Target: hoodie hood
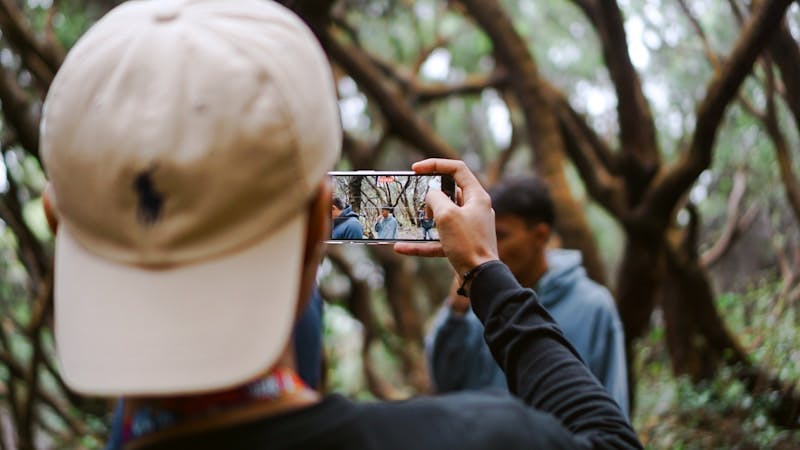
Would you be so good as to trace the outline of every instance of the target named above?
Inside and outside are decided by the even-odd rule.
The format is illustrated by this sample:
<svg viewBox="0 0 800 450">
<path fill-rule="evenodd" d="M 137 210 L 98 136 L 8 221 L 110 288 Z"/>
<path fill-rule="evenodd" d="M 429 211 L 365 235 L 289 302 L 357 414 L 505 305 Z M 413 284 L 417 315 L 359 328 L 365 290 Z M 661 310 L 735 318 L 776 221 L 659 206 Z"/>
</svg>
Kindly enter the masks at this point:
<svg viewBox="0 0 800 450">
<path fill-rule="evenodd" d="M 342 223 L 351 217 L 358 218 L 358 214 L 353 211 L 350 205 L 345 208 L 342 211 L 338 217 L 334 219 L 334 224 Z"/>
<path fill-rule="evenodd" d="M 582 265 L 582 256 L 580 251 L 574 250 L 554 249 L 548 251 L 546 255 L 548 265 L 548 269 L 537 284 L 536 291 L 542 304 L 547 308 L 551 308 L 562 300 L 569 297 L 565 294 L 575 286 L 578 280 L 586 277 L 586 272 Z"/>
</svg>

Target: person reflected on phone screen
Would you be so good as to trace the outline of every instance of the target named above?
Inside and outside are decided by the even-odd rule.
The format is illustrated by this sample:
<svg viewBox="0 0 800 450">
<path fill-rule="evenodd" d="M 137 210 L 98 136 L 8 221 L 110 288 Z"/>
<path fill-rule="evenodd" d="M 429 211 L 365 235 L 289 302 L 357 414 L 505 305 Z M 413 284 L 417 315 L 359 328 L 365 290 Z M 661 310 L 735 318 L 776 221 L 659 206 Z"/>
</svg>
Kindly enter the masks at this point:
<svg viewBox="0 0 800 450">
<path fill-rule="evenodd" d="M 333 195 L 331 205 L 331 217 L 333 222 L 331 238 L 335 240 L 358 240 L 363 239 L 363 227 L 356 212 L 352 209 L 351 205 L 346 205 L 344 200 L 340 197 Z"/>
<path fill-rule="evenodd" d="M 383 206 L 380 212 L 380 216 L 374 227 L 377 234 L 378 239 L 393 240 L 397 238 L 398 224 L 392 213 L 393 209 L 391 206 Z"/>
</svg>

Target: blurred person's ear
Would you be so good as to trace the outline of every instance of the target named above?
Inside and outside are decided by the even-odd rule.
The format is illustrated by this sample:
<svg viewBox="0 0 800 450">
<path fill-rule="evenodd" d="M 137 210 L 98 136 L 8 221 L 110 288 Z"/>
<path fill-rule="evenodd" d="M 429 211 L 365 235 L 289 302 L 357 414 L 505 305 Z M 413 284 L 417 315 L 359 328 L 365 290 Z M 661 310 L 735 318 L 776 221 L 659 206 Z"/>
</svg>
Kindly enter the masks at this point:
<svg viewBox="0 0 800 450">
<path fill-rule="evenodd" d="M 310 299 L 316 277 L 317 269 L 321 259 L 324 239 L 330 235 L 330 207 L 331 189 L 329 183 L 321 182 L 316 195 L 310 202 L 308 208 L 308 219 L 303 264 L 301 275 L 301 283 L 296 318 L 304 311 Z"/>
<path fill-rule="evenodd" d="M 51 183 L 48 181 L 42 194 L 42 199 L 43 207 L 46 219 L 51 232 L 55 235 L 58 228 L 58 213 L 55 198 L 54 191 Z"/>
<path fill-rule="evenodd" d="M 536 243 L 538 247 L 545 248 L 550 238 L 551 232 L 551 227 L 547 223 L 543 222 L 539 222 L 532 226 L 531 232 L 534 237 Z"/>
</svg>

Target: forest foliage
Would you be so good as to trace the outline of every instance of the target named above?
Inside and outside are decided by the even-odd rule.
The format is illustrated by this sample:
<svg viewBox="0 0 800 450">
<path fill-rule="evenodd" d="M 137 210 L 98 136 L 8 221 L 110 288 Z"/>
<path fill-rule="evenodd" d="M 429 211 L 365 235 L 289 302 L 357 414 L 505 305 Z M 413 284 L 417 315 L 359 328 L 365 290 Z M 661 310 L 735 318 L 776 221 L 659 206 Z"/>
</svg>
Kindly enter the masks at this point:
<svg viewBox="0 0 800 450">
<path fill-rule="evenodd" d="M 800 268 L 798 154 L 800 142 L 800 6 L 790 0 L 537 0 L 283 0 L 309 23 L 333 63 L 345 136 L 343 157 L 337 169 L 407 170 L 413 161 L 429 156 L 463 158 L 487 186 L 508 175 L 535 174 L 547 181 L 558 204 L 560 245 L 581 249 L 590 274 L 613 290 L 625 326 L 630 373 L 635 387 L 633 424 L 649 448 L 800 448 Z M 108 402 L 78 397 L 63 386 L 52 352 L 52 238 L 41 211 L 41 194 L 46 181 L 38 156 L 38 119 L 44 95 L 67 50 L 95 20 L 119 2 L 111 0 L 0 0 L 0 147 L 3 157 L 0 166 L 0 448 L 100 448 L 107 428 Z M 325 299 L 326 389 L 361 398 L 402 398 L 431 391 L 423 353 L 424 333 L 446 294 L 452 275 L 444 261 L 399 257 L 385 247 L 331 246 L 318 274 Z"/>
</svg>

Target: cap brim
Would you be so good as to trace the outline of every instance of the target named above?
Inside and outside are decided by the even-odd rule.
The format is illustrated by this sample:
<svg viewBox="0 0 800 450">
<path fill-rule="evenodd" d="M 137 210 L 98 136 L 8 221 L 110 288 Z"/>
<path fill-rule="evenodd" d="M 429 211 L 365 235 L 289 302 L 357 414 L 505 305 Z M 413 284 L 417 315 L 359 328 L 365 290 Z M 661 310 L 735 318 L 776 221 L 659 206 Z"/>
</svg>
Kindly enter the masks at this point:
<svg viewBox="0 0 800 450">
<path fill-rule="evenodd" d="M 202 392 L 229 387 L 250 379 L 272 366 L 284 349 L 292 329 L 299 292 L 303 247 L 305 242 L 306 214 L 300 214 L 262 241 L 240 251 L 191 265 L 155 270 L 116 263 L 92 254 L 77 242 L 63 225 L 56 238 L 55 269 L 55 321 L 57 349 L 62 375 L 69 386 L 77 392 L 94 395 L 151 395 Z"/>
</svg>

